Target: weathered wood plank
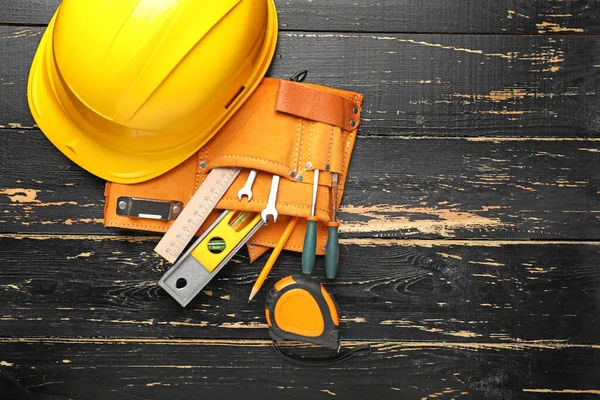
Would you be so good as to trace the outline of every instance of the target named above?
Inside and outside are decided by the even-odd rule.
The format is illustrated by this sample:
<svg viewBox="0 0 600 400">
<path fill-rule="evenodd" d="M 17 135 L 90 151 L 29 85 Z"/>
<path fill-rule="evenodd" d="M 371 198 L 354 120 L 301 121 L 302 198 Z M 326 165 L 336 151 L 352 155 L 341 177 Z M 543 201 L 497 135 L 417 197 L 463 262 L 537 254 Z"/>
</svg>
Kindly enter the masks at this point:
<svg viewBox="0 0 600 400">
<path fill-rule="evenodd" d="M 410 139 L 361 137 L 357 142 L 341 212 L 342 223 L 341 232 L 346 237 L 471 238 L 560 239 L 600 239 L 600 178 L 596 172 L 600 169 L 600 141 L 560 139 L 544 140 Z M 67 159 L 38 131 L 0 130 L 0 147 L 4 150 L 0 157 L 0 233 L 40 232 L 45 233 L 85 233 L 118 234 L 116 230 L 103 228 L 104 183 L 81 169 Z"/>
<path fill-rule="evenodd" d="M 418 1 L 400 0 L 383 0 L 375 2 L 369 2 L 346 0 L 319 0 L 315 1 L 289 0 L 276 0 L 281 30 L 388 32 L 414 32 L 425 33 L 436 32 L 459 33 L 529 34 L 564 33 L 572 34 L 598 33 L 600 8 L 598 2 L 592 0 L 584 1 L 469 0 L 460 2 L 449 0 L 422 0 Z M 1 0 L 0 24 L 47 24 L 61 0 Z"/>
<path fill-rule="evenodd" d="M 362 398 L 365 393 L 379 399 L 395 398 L 452 399 L 470 398 L 483 399 L 537 399 L 542 394 L 549 397 L 570 394 L 579 399 L 594 398 L 600 393 L 597 365 L 600 360 L 600 348 L 591 346 L 575 347 L 523 343 L 519 346 L 458 345 L 441 343 L 418 343 L 387 341 L 373 342 L 373 353 L 367 357 L 350 360 L 330 368 L 300 366 L 289 363 L 278 357 L 268 341 L 247 340 L 243 341 L 191 341 L 179 340 L 147 342 L 94 339 L 88 340 L 24 340 L 0 339 L 0 360 L 10 373 L 37 398 L 43 395 L 58 395 L 76 399 L 139 398 L 149 399 L 198 398 L 238 398 L 242 392 L 244 398 L 276 398 L 294 399 L 342 397 L 347 398 Z"/>
<path fill-rule="evenodd" d="M 308 81 L 358 91 L 366 95 L 361 134 L 370 136 L 397 135 L 496 136 L 554 136 L 567 137 L 598 136 L 600 132 L 600 107 L 597 94 L 600 74 L 600 36 L 581 36 L 414 35 L 330 33 L 326 34 L 284 32 L 280 36 L 277 54 L 270 72 L 272 76 L 285 78 L 302 69 L 308 69 Z M 34 123 L 27 106 L 26 86 L 29 67 L 43 28 L 0 26 L 0 127 L 13 128 L 33 127 Z"/>
<path fill-rule="evenodd" d="M 342 242 L 340 275 L 327 285 L 340 304 L 343 320 L 343 338 L 348 339 L 517 343 L 540 340 L 562 343 L 596 343 L 600 325 L 597 291 L 600 287 L 600 243 L 592 244 L 518 244 L 478 241 L 456 243 L 391 240 L 347 240 Z M 17 237 L 3 236 L 0 240 L 2 264 L 0 268 L 0 321 L 3 336 L 147 337 L 268 339 L 263 309 L 265 296 L 271 285 L 281 277 L 300 272 L 300 254 L 282 254 L 257 300 L 247 304 L 248 293 L 267 257 L 250 266 L 245 255 L 238 255 L 185 310 L 155 284 L 169 266 L 152 250 L 158 239 L 85 237 Z M 318 259 L 314 275 L 323 279 L 323 259 Z"/>
<path fill-rule="evenodd" d="M 300 255 L 283 253 L 256 302 L 246 303 L 248 292 L 266 257 L 253 266 L 242 251 L 188 308 L 182 310 L 155 282 L 168 267 L 152 250 L 159 237 L 102 228 L 103 182 L 74 166 L 47 142 L 30 117 L 25 94 L 28 68 L 44 27 L 59 0 L 0 0 L 0 273 L 0 368 L 12 374 L 37 397 L 57 395 L 67 398 L 134 398 L 249 397 L 326 398 L 331 396 L 389 398 L 483 398 L 596 397 L 600 394 L 599 317 L 600 263 L 599 154 L 600 111 L 597 92 L 600 80 L 600 2 L 580 1 L 382 0 L 374 3 L 345 0 L 277 0 L 282 35 L 270 75 L 286 78 L 300 69 L 309 69 L 309 81 L 360 91 L 366 95 L 364 116 L 342 211 L 342 264 L 339 279 L 327 284 L 343 310 L 343 336 L 349 346 L 369 340 L 376 350 L 370 358 L 353 360 L 327 370 L 287 365 L 270 349 L 262 308 L 266 290 L 277 278 L 299 271 Z M 318 260 L 316 275 L 322 278 L 323 260 Z"/>
</svg>

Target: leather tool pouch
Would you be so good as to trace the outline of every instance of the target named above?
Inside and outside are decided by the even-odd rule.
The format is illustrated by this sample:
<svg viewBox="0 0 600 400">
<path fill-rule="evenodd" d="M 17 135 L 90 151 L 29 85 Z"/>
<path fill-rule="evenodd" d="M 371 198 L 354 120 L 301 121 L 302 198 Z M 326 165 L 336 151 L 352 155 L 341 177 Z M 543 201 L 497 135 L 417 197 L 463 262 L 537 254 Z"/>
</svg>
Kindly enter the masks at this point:
<svg viewBox="0 0 600 400">
<path fill-rule="evenodd" d="M 117 198 L 124 196 L 146 199 L 187 202 L 213 168 L 224 167 L 241 167 L 242 171 L 217 205 L 220 210 L 228 209 L 260 212 L 266 207 L 273 173 L 281 176 L 276 206 L 279 214 L 278 220 L 263 227 L 253 236 L 248 246 L 252 262 L 269 248 L 275 246 L 291 216 L 303 217 L 286 243 L 284 249 L 301 252 L 306 228 L 306 217 L 310 216 L 312 199 L 313 169 L 320 169 L 316 209 L 318 219 L 317 254 L 323 254 L 327 239 L 327 225 L 332 212 L 331 197 L 332 173 L 339 173 L 338 202 L 342 199 L 349 164 L 360 120 L 363 95 L 316 85 L 266 78 L 244 105 L 214 137 L 192 157 L 172 170 L 153 180 L 133 185 L 110 183 L 106 184 L 105 226 L 163 232 L 169 228 L 173 222 L 117 215 Z M 253 194 L 252 201 L 238 200 L 237 194 L 248 178 L 249 169 L 257 169 L 258 175 L 252 188 Z M 214 211 L 200 230 L 205 230 L 220 212 Z"/>
</svg>

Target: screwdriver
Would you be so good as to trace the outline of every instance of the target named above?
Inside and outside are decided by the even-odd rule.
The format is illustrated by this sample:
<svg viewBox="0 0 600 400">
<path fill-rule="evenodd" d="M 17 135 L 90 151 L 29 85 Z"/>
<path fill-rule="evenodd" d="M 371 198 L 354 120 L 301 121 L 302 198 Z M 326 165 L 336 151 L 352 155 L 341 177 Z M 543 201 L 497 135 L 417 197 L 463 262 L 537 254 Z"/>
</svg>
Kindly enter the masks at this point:
<svg viewBox="0 0 600 400">
<path fill-rule="evenodd" d="M 328 224 L 329 230 L 328 239 L 326 247 L 325 265 L 326 273 L 326 277 L 329 279 L 334 279 L 336 278 L 339 262 L 339 244 L 338 229 L 340 224 L 337 218 L 337 208 L 338 174 L 333 172 L 332 177 L 332 185 L 331 187 L 333 207 L 331 220 Z"/>
<path fill-rule="evenodd" d="M 308 222 L 303 246 L 302 261 L 302 272 L 305 274 L 311 274 L 313 269 L 316 255 L 316 234 L 318 218 L 315 217 L 315 213 L 316 201 L 319 177 L 319 170 L 315 168 L 314 173 L 313 192 L 311 214 L 312 215 L 307 218 Z"/>
</svg>

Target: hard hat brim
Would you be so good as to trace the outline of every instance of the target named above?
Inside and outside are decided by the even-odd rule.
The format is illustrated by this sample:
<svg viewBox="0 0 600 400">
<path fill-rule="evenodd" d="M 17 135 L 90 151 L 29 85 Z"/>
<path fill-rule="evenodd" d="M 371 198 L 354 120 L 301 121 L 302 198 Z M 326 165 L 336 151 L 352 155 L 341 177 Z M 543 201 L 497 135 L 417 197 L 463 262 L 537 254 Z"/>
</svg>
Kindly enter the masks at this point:
<svg viewBox="0 0 600 400">
<path fill-rule="evenodd" d="M 102 136 L 98 128 L 79 120 L 75 121 L 61 103 L 51 76 L 53 72 L 49 63 L 54 63 L 53 44 L 53 36 L 58 10 L 55 14 L 42 38 L 31 67 L 28 85 L 28 101 L 31 112 L 38 126 L 47 137 L 61 152 L 78 165 L 94 175 L 111 182 L 130 184 L 146 181 L 165 173 L 190 157 L 218 131 L 252 94 L 268 70 L 275 51 L 278 33 L 277 15 L 274 0 L 268 0 L 268 18 L 264 44 L 259 59 L 246 82 L 245 88 L 221 118 L 206 126 L 204 132 L 198 132 L 198 137 L 205 138 L 182 148 L 173 148 L 149 154 L 131 154 L 109 147 L 93 138 Z"/>
</svg>

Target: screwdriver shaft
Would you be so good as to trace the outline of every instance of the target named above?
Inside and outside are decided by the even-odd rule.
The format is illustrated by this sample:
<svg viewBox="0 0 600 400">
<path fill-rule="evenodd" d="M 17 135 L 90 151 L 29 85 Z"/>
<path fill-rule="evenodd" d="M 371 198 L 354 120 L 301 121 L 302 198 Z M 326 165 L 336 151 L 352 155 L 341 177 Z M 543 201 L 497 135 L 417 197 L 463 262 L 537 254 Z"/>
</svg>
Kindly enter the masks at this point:
<svg viewBox="0 0 600 400">
<path fill-rule="evenodd" d="M 313 190 L 312 199 L 311 216 L 315 216 L 316 203 L 318 184 L 319 178 L 319 174 L 320 170 L 316 169 L 314 171 L 314 177 Z"/>
<path fill-rule="evenodd" d="M 329 229 L 328 239 L 326 247 L 325 265 L 326 275 L 327 279 L 335 279 L 339 264 L 339 244 L 338 229 L 340 224 L 337 220 L 337 211 L 338 201 L 337 197 L 338 185 L 338 174 L 333 172 L 332 177 L 331 195 L 332 199 L 332 217 L 330 222 L 328 223 Z"/>
<path fill-rule="evenodd" d="M 318 220 L 315 216 L 317 192 L 319 180 L 319 169 L 314 169 L 313 195 L 312 199 L 311 216 L 307 218 L 308 222 L 304 241 L 302 257 L 302 271 L 306 274 L 311 274 L 314 266 L 316 254 L 316 246 L 317 222 Z"/>
</svg>

